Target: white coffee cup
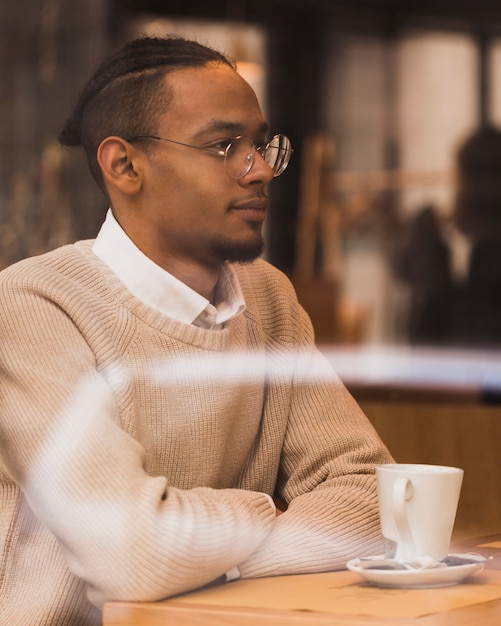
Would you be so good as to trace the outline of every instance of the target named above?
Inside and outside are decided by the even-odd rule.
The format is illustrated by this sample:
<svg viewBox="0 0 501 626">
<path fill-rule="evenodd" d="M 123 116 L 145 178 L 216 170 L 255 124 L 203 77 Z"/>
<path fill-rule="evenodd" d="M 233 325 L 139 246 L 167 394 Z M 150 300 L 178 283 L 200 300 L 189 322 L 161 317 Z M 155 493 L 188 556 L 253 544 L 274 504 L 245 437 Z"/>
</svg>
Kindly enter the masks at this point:
<svg viewBox="0 0 501 626">
<path fill-rule="evenodd" d="M 435 465 L 413 464 L 389 464 L 376 466 L 376 474 L 381 524 L 386 558 L 393 558 L 400 562 L 410 562 L 425 557 L 431 557 L 438 561 L 448 556 L 464 471 L 459 468 Z"/>
</svg>

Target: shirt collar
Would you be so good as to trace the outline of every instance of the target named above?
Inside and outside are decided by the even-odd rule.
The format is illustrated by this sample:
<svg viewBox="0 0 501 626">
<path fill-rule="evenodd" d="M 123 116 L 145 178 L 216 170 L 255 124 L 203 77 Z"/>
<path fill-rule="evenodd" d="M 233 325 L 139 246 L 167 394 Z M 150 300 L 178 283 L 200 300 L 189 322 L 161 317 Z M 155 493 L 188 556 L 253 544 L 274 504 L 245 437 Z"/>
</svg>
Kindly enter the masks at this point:
<svg viewBox="0 0 501 626">
<path fill-rule="evenodd" d="M 121 227 L 113 215 L 112 211 L 108 210 L 105 220 L 94 242 L 92 250 L 117 276 L 125 285 L 133 295 L 149 306 L 172 318 L 182 322 L 208 328 L 220 328 L 226 322 L 245 311 L 245 302 L 237 276 L 230 263 L 225 263 L 215 289 L 215 300 L 213 304 L 155 263 L 143 253 L 137 247 Z"/>
</svg>

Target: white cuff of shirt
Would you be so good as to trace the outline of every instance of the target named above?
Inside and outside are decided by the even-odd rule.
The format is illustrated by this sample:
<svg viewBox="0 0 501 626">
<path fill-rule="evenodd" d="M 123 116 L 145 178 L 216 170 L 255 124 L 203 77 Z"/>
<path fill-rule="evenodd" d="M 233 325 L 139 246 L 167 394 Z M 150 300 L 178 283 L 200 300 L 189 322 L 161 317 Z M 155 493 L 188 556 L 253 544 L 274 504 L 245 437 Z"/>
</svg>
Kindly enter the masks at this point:
<svg viewBox="0 0 501 626">
<path fill-rule="evenodd" d="M 226 580 L 226 582 L 230 582 L 233 581 L 238 580 L 241 576 L 239 568 L 235 566 L 225 574 Z"/>
<path fill-rule="evenodd" d="M 273 499 L 269 494 L 263 493 L 262 493 L 269 501 L 275 513 L 276 513 L 276 507 L 275 503 Z"/>
</svg>

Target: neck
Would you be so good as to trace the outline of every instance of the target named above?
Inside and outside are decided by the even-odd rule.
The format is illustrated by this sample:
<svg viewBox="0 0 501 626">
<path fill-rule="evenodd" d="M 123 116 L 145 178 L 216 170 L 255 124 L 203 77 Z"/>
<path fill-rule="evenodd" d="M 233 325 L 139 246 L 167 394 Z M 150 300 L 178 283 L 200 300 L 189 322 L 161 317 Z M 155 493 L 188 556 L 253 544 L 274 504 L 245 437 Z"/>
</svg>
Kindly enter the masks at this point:
<svg viewBox="0 0 501 626">
<path fill-rule="evenodd" d="M 166 267 L 165 269 L 179 280 L 204 297 L 213 304 L 214 298 L 215 287 L 221 272 L 221 267 L 212 270 L 209 268 L 198 268 L 174 267 Z"/>
<path fill-rule="evenodd" d="M 166 253 L 162 242 L 157 242 L 154 238 L 148 239 L 144 237 L 144 228 L 137 225 L 126 219 L 127 215 L 118 217 L 115 212 L 115 218 L 128 236 L 141 251 L 155 263 L 211 302 L 213 301 L 215 286 L 222 271 L 223 263 L 219 262 L 203 263 L 202 260 L 182 258 L 171 252 Z"/>
</svg>

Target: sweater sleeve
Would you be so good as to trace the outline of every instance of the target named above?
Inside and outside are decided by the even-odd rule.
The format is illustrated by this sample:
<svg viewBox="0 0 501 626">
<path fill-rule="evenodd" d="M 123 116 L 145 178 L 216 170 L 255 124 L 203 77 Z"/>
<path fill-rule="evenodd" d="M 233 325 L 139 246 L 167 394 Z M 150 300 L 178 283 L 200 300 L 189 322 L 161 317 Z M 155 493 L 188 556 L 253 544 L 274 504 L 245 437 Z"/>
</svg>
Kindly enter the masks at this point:
<svg viewBox="0 0 501 626">
<path fill-rule="evenodd" d="M 279 517 L 272 531 L 252 556 L 239 566 L 242 578 L 324 571 L 343 568 L 349 559 L 358 556 L 382 553 L 382 547 L 374 469 L 375 464 L 392 462 L 392 458 L 367 418 L 314 344 L 311 322 L 292 294 L 288 306 L 290 319 L 295 319 L 295 346 L 291 353 L 291 360 L 296 360 L 290 383 L 292 391 L 275 494 L 288 503 L 288 510 Z"/>
<path fill-rule="evenodd" d="M 155 600 L 198 587 L 215 579 L 239 564 L 258 548 L 275 522 L 274 508 L 264 494 L 234 489 L 193 488 L 184 490 L 172 487 L 165 476 L 151 476 L 144 470 L 144 451 L 139 441 L 121 429 L 115 397 L 103 372 L 97 371 L 95 358 L 80 331 L 66 313 L 46 295 L 4 288 L 2 292 L 3 313 L 0 322 L 0 429 L 2 467 L 13 483 L 20 485 L 30 508 L 56 539 L 71 572 L 87 583 L 89 599 L 97 606 L 108 600 Z"/>
</svg>

